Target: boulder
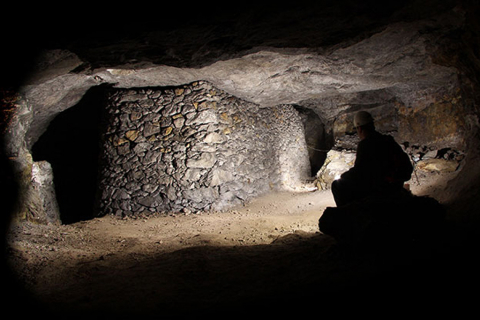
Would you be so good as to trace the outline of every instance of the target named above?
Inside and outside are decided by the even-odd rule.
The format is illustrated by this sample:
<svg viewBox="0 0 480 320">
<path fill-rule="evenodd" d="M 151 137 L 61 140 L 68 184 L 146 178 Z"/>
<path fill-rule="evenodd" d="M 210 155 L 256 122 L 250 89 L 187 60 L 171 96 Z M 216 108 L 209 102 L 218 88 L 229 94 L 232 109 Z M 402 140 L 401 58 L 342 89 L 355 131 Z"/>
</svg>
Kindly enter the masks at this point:
<svg viewBox="0 0 480 320">
<path fill-rule="evenodd" d="M 326 190 L 330 189 L 332 182 L 337 179 L 340 178 L 341 174 L 349 170 L 354 164 L 356 156 L 356 153 L 348 151 L 329 150 L 327 157 L 323 165 L 316 175 L 316 185 L 319 190 Z"/>
</svg>

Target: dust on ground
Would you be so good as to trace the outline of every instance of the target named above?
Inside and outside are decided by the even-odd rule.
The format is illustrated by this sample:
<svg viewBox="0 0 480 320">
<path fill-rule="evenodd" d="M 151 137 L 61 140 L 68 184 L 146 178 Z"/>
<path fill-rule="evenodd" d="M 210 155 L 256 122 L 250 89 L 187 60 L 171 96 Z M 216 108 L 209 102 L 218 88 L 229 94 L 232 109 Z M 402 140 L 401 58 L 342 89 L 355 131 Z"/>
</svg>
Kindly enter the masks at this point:
<svg viewBox="0 0 480 320">
<path fill-rule="evenodd" d="M 12 227 L 8 239 L 9 262 L 26 290 L 35 302 L 34 314 L 96 316 L 105 315 L 120 317 L 124 315 L 173 317 L 211 315 L 227 309 L 233 315 L 259 315 L 259 310 L 265 311 L 268 316 L 283 315 L 285 308 L 294 306 L 309 315 L 319 306 L 325 313 L 332 301 L 346 301 L 347 297 L 357 300 L 365 296 L 366 288 L 376 291 L 376 299 L 380 299 L 387 287 L 398 292 L 411 274 L 402 269 L 386 268 L 378 272 L 380 265 L 369 259 L 355 260 L 338 250 L 332 238 L 319 232 L 318 221 L 325 208 L 335 204 L 330 191 L 303 192 L 281 192 L 269 194 L 223 212 L 206 212 L 183 214 L 160 214 L 120 219 L 112 215 L 68 225 L 36 225 L 25 223 Z M 404 256 L 396 254 L 396 259 L 401 262 Z M 428 278 L 421 274 L 422 280 L 426 284 Z"/>
<path fill-rule="evenodd" d="M 330 192 L 280 192 L 262 196 L 243 205 L 234 207 L 222 212 L 210 212 L 159 214 L 149 214 L 136 217 L 126 217 L 121 219 L 111 215 L 67 225 L 42 225 L 23 223 L 12 227 L 8 238 L 11 249 L 29 264 L 34 265 L 41 261 L 56 260 L 64 260 L 75 265 L 79 261 L 87 261 L 113 255 L 139 255 L 169 252 L 189 247 L 202 245 L 223 246 L 238 246 L 268 244 L 283 236 L 294 233 L 307 233 L 314 234 L 318 231 L 318 220 L 326 206 L 335 206 Z"/>
<path fill-rule="evenodd" d="M 243 280 L 253 287 L 238 295 L 244 298 L 252 294 L 252 290 L 263 290 L 261 284 L 252 282 L 251 275 L 238 276 L 239 268 L 256 268 L 255 281 L 265 281 L 258 278 L 264 272 L 273 273 L 280 255 L 285 254 L 288 250 L 277 252 L 275 244 L 287 245 L 322 236 L 318 228 L 318 221 L 324 209 L 335 204 L 331 192 L 305 192 L 280 192 L 266 195 L 222 212 L 206 212 L 174 214 L 154 214 L 120 219 L 111 215 L 68 225 L 38 225 L 23 223 L 12 227 L 8 237 L 10 262 L 13 268 L 28 290 L 50 307 L 78 308 L 88 310 L 111 303 L 126 287 L 130 288 L 130 303 L 149 303 L 138 290 L 144 290 L 151 286 L 138 278 L 146 276 L 156 294 L 148 295 L 157 297 L 156 301 L 170 301 L 169 305 L 196 300 L 200 301 L 210 294 L 221 295 L 216 298 L 208 297 L 208 303 L 217 300 L 224 300 L 222 295 L 232 290 L 218 288 L 226 283 L 238 289 Z M 213 269 L 227 278 L 223 283 L 218 283 L 218 277 L 212 277 L 202 290 L 188 286 L 198 286 L 200 278 L 204 282 Z M 195 264 L 208 262 L 217 266 L 211 266 L 210 271 Z M 277 259 L 273 266 L 264 259 Z M 334 243 L 331 238 L 324 236 L 326 243 Z M 328 250 L 327 244 L 322 250 Z"/>
</svg>

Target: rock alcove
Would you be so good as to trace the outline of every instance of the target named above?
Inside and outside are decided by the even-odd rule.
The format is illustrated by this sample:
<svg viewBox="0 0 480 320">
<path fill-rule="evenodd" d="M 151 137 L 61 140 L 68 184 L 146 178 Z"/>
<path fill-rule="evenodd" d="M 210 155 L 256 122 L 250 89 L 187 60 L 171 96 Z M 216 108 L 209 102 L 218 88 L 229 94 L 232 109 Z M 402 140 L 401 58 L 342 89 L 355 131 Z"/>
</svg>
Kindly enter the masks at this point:
<svg viewBox="0 0 480 320">
<path fill-rule="evenodd" d="M 219 211 L 276 190 L 297 189 L 313 182 L 318 189 L 328 189 L 333 179 L 351 165 L 357 140 L 351 122 L 352 115 L 359 110 L 368 110 L 375 116 L 378 130 L 393 135 L 409 154 L 417 167 L 409 184 L 414 193 L 432 195 L 450 208 L 449 217 L 470 223 L 478 219 L 479 169 L 471 165 L 478 160 L 478 67 L 476 6 L 468 1 L 440 1 L 428 6 L 419 1 L 408 1 L 379 7 L 367 2 L 361 5 L 347 0 L 345 8 L 320 2 L 312 6 L 298 4 L 291 7 L 253 7 L 236 12 L 221 10 L 184 12 L 182 23 L 171 17 L 151 22 L 148 17 L 113 28 L 96 27 L 46 41 L 32 69 L 6 101 L 14 112 L 6 114 L 5 153 L 19 191 L 12 218 L 17 222 L 32 221 L 42 224 L 70 223 L 97 215 L 135 216 L 148 212 L 172 212 Z M 78 153 L 90 157 L 87 163 Z"/>
</svg>

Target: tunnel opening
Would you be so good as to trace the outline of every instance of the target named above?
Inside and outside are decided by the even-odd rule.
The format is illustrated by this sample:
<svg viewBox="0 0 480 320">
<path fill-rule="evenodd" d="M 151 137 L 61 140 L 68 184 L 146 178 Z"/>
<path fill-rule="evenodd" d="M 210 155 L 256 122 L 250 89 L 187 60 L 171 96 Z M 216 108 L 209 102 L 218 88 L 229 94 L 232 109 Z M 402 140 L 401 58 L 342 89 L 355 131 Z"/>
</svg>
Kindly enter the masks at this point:
<svg viewBox="0 0 480 320">
<path fill-rule="evenodd" d="M 314 110 L 297 105 L 294 106 L 301 118 L 304 127 L 305 137 L 311 169 L 311 176 L 315 177 L 317 173 L 322 167 L 326 159 L 328 151 L 330 150 L 332 146 L 331 140 L 325 129 L 325 124 Z"/>
<path fill-rule="evenodd" d="M 69 224 L 94 218 L 95 214 L 100 147 L 99 147 L 102 112 L 104 108 L 104 100 L 105 88 L 101 86 L 91 88 L 76 105 L 58 114 L 51 122 L 45 132 L 32 147 L 32 156 L 34 161 L 46 161 L 50 163 L 53 171 L 55 191 L 60 214 L 60 219 L 63 224 Z"/>
</svg>

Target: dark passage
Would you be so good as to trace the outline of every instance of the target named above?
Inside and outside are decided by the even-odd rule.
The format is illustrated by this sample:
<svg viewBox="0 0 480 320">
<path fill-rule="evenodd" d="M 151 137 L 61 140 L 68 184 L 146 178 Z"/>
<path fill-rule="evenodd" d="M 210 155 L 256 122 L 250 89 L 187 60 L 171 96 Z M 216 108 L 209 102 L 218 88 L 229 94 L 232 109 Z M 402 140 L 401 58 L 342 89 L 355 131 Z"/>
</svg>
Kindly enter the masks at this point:
<svg viewBox="0 0 480 320">
<path fill-rule="evenodd" d="M 99 130 L 101 115 L 103 108 L 103 99 L 105 88 L 97 87 L 89 90 L 77 105 L 64 111 L 53 120 L 46 131 L 32 148 L 32 154 L 35 161 L 46 160 L 52 165 L 54 176 L 55 189 L 62 223 L 67 224 L 93 218 L 97 183 L 99 148 Z"/>
<path fill-rule="evenodd" d="M 318 115 L 313 110 L 296 105 L 295 108 L 298 111 L 303 123 L 305 132 L 305 137 L 308 150 L 312 177 L 316 175 L 321 168 L 326 158 L 327 150 L 331 148 L 331 143 L 328 147 L 329 142 L 325 130 L 324 124 Z"/>
</svg>

